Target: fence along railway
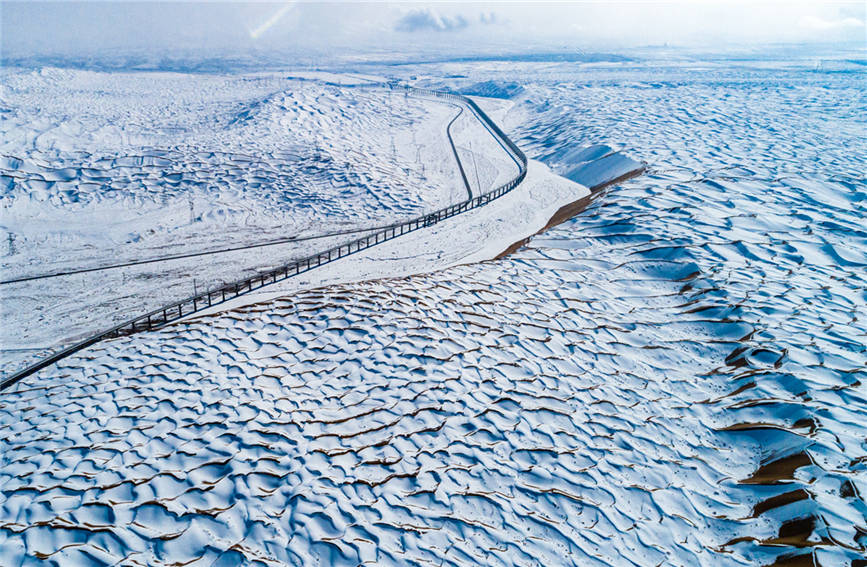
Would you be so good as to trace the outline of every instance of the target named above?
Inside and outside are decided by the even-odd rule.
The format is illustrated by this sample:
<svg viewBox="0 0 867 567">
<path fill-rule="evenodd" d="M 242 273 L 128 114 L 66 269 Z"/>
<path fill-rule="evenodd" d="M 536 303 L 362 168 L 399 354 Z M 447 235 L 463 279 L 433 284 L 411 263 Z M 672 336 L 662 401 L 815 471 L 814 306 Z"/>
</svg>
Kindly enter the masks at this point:
<svg viewBox="0 0 867 567">
<path fill-rule="evenodd" d="M 159 328 L 167 324 L 251 292 L 309 271 L 318 267 L 434 224 L 462 213 L 485 205 L 511 191 L 523 181 L 527 172 L 527 157 L 483 111 L 473 100 L 460 94 L 404 86 L 388 85 L 389 89 L 419 96 L 428 96 L 455 102 L 469 109 L 505 150 L 518 166 L 518 174 L 508 182 L 486 193 L 472 196 L 463 202 L 446 207 L 411 220 L 373 229 L 373 233 L 256 275 L 203 292 L 124 322 L 65 348 L 0 380 L 0 390 L 6 389 L 26 377 L 74 353 L 103 340 Z M 449 139 L 460 169 L 462 179 L 469 192 L 469 186 L 450 134 Z"/>
</svg>

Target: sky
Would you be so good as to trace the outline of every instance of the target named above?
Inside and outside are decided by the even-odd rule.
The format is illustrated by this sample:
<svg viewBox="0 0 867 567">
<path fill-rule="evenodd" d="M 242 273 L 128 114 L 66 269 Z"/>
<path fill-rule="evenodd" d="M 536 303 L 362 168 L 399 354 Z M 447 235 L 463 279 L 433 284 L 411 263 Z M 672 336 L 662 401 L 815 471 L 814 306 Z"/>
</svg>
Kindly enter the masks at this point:
<svg viewBox="0 0 867 567">
<path fill-rule="evenodd" d="M 168 54 L 181 50 L 224 52 L 313 51 L 339 53 L 346 56 L 368 52 L 416 53 L 453 51 L 510 53 L 543 49 L 605 51 L 648 45 L 662 45 L 725 49 L 773 43 L 810 44 L 837 44 L 862 47 L 867 43 L 867 3 L 860 1 L 683 1 L 588 1 L 572 2 L 265 2 L 1 2 L 0 7 L 0 43 L 3 58 L 42 55 L 88 56 L 136 50 Z"/>
</svg>

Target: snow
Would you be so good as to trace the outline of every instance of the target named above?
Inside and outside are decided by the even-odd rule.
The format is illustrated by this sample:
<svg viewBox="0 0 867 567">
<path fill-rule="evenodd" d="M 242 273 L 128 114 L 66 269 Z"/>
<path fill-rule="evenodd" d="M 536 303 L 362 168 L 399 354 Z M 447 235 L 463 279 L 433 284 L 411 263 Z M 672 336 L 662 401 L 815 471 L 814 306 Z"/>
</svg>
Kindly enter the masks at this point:
<svg viewBox="0 0 867 567">
<path fill-rule="evenodd" d="M 258 303 L 94 345 L 14 385 L 0 403 L 0 563 L 15 565 L 44 559 L 65 565 L 396 564 L 745 565 L 792 561 L 847 566 L 863 557 L 864 431 L 864 280 L 863 78 L 748 71 L 597 70 L 595 74 L 571 64 L 496 69 L 524 87 L 516 100 L 479 100 L 520 145 L 551 167 L 531 161 L 528 179 L 517 191 L 481 209 L 367 251 L 287 283 L 280 297 L 252 296 Z M 485 261 L 587 190 L 553 173 L 598 180 L 624 170 L 599 164 L 626 164 L 609 150 L 625 141 L 637 146 L 653 171 L 592 199 L 589 210 L 498 261 Z M 486 76 L 482 65 L 454 64 L 476 84 Z M 344 273 L 363 281 L 338 282 Z"/>
<path fill-rule="evenodd" d="M 107 247 L 122 257 L 138 257 L 148 252 L 261 240 L 264 235 L 320 232 L 326 226 L 375 226 L 445 206 L 462 193 L 455 190 L 458 173 L 445 141 L 443 123 L 455 114 L 453 107 L 390 94 L 277 76 L 220 76 L 159 73 L 104 73 L 47 69 L 39 72 L 6 72 L 3 105 L 8 108 L 0 122 L 3 190 L 0 199 L 3 226 L 13 237 L 17 258 L 4 258 L 4 273 L 18 276 L 45 262 L 55 265 L 60 257 L 79 266 L 103 259 Z M 81 255 L 90 248 L 98 253 Z"/>
<path fill-rule="evenodd" d="M 5 323 L 0 334 L 0 363 L 7 372 L 52 350 L 174 301 L 303 257 L 365 234 L 366 229 L 416 217 L 469 198 L 445 131 L 448 126 L 473 194 L 486 193 L 516 176 L 519 167 L 470 111 L 444 99 L 370 87 L 373 78 L 315 72 L 229 76 L 164 73 L 113 73 L 44 69 L 40 71 L 8 71 L 4 101 L 10 109 L 2 119 L 0 225 L 7 235 L 0 288 L 0 313 Z M 66 272 L 78 273 L 34 280 L 10 281 Z M 277 241 L 281 243 L 241 250 L 236 248 Z M 126 264 L 136 264 L 107 270 L 85 271 Z M 229 249 L 219 254 L 188 256 Z"/>
<path fill-rule="evenodd" d="M 411 233 L 333 262 L 301 275 L 244 295 L 191 316 L 192 318 L 235 309 L 242 306 L 272 300 L 299 290 L 341 283 L 380 279 L 432 272 L 454 266 L 494 259 L 512 245 L 540 231 L 561 207 L 586 198 L 591 194 L 588 188 L 553 173 L 545 164 L 531 159 L 525 180 L 514 190 L 489 204 L 443 221 L 423 230 Z"/>
</svg>

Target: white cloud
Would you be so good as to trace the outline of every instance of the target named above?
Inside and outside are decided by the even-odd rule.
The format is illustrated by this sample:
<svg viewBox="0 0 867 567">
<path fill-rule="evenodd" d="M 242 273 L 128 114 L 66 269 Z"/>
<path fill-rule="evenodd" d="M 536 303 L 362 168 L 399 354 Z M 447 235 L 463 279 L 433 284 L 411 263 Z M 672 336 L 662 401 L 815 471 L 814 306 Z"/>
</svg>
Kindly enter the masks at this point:
<svg viewBox="0 0 867 567">
<path fill-rule="evenodd" d="M 468 27 L 469 23 L 467 19 L 461 15 L 453 17 L 442 16 L 438 11 L 428 8 L 425 9 L 413 9 L 404 14 L 397 22 L 395 26 L 395 31 L 406 32 L 429 31 L 451 31 L 460 30 Z"/>
<path fill-rule="evenodd" d="M 800 26 L 807 29 L 821 31 L 825 31 L 839 29 L 854 28 L 865 27 L 865 22 L 857 18 L 851 17 L 831 20 L 816 16 L 810 15 L 801 18 L 799 22 Z"/>
</svg>

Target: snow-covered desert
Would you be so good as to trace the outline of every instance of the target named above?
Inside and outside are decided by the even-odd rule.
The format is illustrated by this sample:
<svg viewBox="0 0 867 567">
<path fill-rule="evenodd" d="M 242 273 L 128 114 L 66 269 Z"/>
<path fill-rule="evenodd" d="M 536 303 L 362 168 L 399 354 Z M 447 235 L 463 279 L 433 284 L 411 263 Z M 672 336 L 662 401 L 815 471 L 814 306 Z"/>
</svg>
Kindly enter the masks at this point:
<svg viewBox="0 0 867 567">
<path fill-rule="evenodd" d="M 8 380 L 0 395 L 0 565 L 282 566 L 293 565 L 864 565 L 867 547 L 867 187 L 867 62 L 862 51 L 823 50 L 821 59 L 785 48 L 723 53 L 664 46 L 605 52 L 536 50 L 508 56 L 374 51 L 367 58 L 344 55 L 296 65 L 262 55 L 213 69 L 163 61 L 22 58 L 3 65 L 0 95 L 0 379 Z M 146 329 L 81 344 L 125 320 L 343 246 L 351 253 L 265 286 L 236 289 L 231 298 Z M 500 20 L 423 19 L 428 12 L 407 10 L 395 29 L 427 24 L 439 38 Z M 363 246 L 346 245 L 409 223 L 413 228 Z M 74 351 L 36 369 L 33 365 L 75 344 Z"/>
</svg>

